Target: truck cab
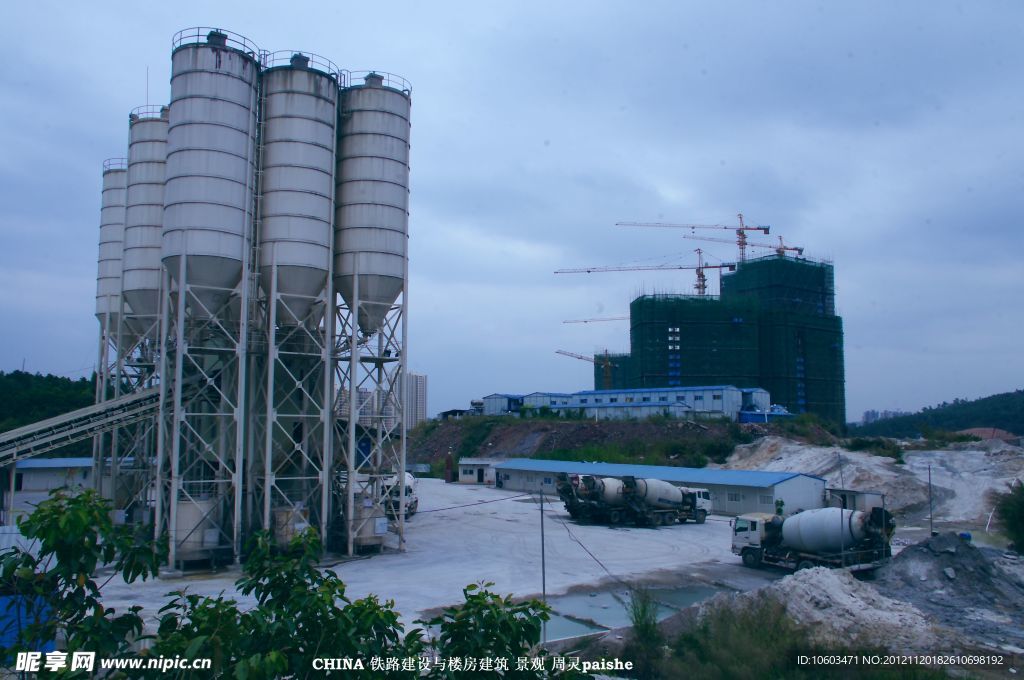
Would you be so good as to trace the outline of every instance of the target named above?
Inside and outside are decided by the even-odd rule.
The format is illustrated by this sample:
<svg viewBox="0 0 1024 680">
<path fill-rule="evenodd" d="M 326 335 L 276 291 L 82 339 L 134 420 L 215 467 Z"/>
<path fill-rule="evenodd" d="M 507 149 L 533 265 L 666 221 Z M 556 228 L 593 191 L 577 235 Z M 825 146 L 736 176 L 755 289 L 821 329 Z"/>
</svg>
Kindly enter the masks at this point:
<svg viewBox="0 0 1024 680">
<path fill-rule="evenodd" d="M 708 515 L 710 515 L 712 506 L 710 493 L 707 489 L 703 488 L 680 487 L 681 491 L 692 499 L 692 508 L 691 508 L 680 514 L 680 521 L 684 522 L 688 519 L 692 519 L 700 524 L 704 523 Z"/>
<path fill-rule="evenodd" d="M 748 513 L 737 517 L 731 522 L 732 530 L 732 544 L 731 549 L 733 554 L 740 555 L 747 566 L 755 566 L 761 562 L 766 525 L 776 516 L 768 513 Z"/>
</svg>

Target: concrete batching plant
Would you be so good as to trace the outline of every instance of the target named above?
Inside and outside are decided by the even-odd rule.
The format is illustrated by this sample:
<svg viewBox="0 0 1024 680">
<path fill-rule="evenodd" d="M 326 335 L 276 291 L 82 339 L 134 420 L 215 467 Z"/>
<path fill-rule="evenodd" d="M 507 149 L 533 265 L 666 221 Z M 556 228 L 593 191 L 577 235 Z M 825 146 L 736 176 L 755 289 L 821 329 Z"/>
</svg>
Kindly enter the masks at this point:
<svg viewBox="0 0 1024 680">
<path fill-rule="evenodd" d="M 345 71 L 322 57 L 303 51 L 265 52 L 244 37 L 219 29 L 193 28 L 173 37 L 170 105 L 137 109 L 130 115 L 128 160 L 105 163 L 96 313 L 101 325 L 99 402 L 114 404 L 127 393 L 159 394 L 158 415 L 96 437 L 97 475 L 126 521 L 154 521 L 156 531 L 171 536 L 169 565 L 239 556 L 250 533 L 268 529 L 282 543 L 306 526 L 314 526 L 332 547 L 351 553 L 362 547 L 404 544 L 404 508 L 390 509 L 389 498 L 404 498 L 405 423 L 408 190 L 411 88 L 405 80 L 387 73 Z"/>
</svg>

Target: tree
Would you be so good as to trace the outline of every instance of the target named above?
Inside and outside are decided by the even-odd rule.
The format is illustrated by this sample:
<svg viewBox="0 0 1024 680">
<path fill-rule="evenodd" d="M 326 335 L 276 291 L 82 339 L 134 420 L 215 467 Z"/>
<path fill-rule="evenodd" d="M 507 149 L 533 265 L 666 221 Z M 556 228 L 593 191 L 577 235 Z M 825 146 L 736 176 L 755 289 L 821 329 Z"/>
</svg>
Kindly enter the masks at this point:
<svg viewBox="0 0 1024 680">
<path fill-rule="evenodd" d="M 1024 484 L 1018 484 L 1005 493 L 997 494 L 995 507 L 997 514 L 1004 525 L 1007 534 L 1017 551 L 1024 550 Z"/>
<path fill-rule="evenodd" d="M 313 662 L 320 658 L 359 660 L 364 667 L 344 671 L 344 678 L 509 678 L 586 677 L 576 672 L 562 673 L 516 668 L 517 657 L 544 656 L 538 649 L 542 621 L 547 621 L 549 608 L 534 599 L 520 604 L 473 584 L 464 589 L 466 602 L 425 623 L 437 626 L 437 637 L 428 643 L 421 629 L 405 630 L 391 600 L 382 603 L 375 595 L 353 601 L 347 597 L 344 584 L 332 571 L 322 571 L 315 565 L 322 552 L 318 533 L 310 528 L 280 549 L 265 532 L 254 536 L 237 588 L 244 595 L 253 595 L 256 605 L 244 611 L 234 599 L 176 592 L 161 610 L 160 624 L 149 648 L 138 653 L 131 645 L 143 635 L 143 622 L 138 605 L 121 614 L 103 607 L 93 575 L 100 564 L 108 564 L 129 583 L 155 575 L 167 552 L 147 537 L 111 523 L 110 503 L 91 490 L 74 497 L 61 490 L 52 493 L 21 526 L 26 537 L 40 539 L 39 558 L 14 547 L 0 554 L 1 586 L 19 597 L 29 615 L 17 645 L 0 651 L 9 659 L 16 652 L 37 650 L 60 634 L 66 639 L 66 651 L 92 651 L 99 658 L 121 657 L 211 659 L 212 668 L 190 677 L 253 679 L 320 677 L 324 673 Z M 444 658 L 506 658 L 509 670 L 462 672 L 436 666 L 421 674 L 420 665 L 374 668 L 372 659 L 414 660 L 424 654 Z M 149 677 L 150 669 L 124 670 L 132 677 Z"/>
<path fill-rule="evenodd" d="M 25 538 L 39 540 L 38 557 L 15 547 L 0 553 L 0 587 L 13 597 L 12 604 L 25 614 L 19 643 L 0 651 L 6 658 L 19 651 L 34 651 L 63 635 L 67 652 L 91 651 L 102 657 L 118 656 L 129 652 L 131 641 L 142 634 L 141 607 L 134 606 L 122 615 L 101 605 L 100 586 L 93 578 L 98 566 L 108 564 L 129 583 L 154 576 L 165 553 L 151 540 L 152 530 L 142 527 L 137 532 L 126 526 L 115 526 L 111 519 L 111 504 L 91 489 L 72 496 L 64 490 L 57 490 L 28 517 L 18 523 Z"/>
</svg>

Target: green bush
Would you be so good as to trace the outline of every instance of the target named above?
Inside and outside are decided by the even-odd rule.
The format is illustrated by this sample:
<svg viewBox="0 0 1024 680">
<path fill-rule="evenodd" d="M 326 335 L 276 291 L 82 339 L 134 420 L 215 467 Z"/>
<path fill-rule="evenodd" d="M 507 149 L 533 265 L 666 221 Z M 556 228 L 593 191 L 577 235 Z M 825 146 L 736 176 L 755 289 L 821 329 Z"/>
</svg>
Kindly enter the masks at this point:
<svg viewBox="0 0 1024 680">
<path fill-rule="evenodd" d="M 74 496 L 59 488 L 30 515 L 18 522 L 24 537 L 39 540 L 38 556 L 34 556 L 15 547 L 0 553 L 0 590 L 24 602 L 30 624 L 21 632 L 21 639 L 10 648 L 0 648 L 0 656 L 7 657 L 19 651 L 32 651 L 62 635 L 64 639 L 63 652 L 91 651 L 103 658 L 129 653 L 131 640 L 141 635 L 144 624 L 137 605 L 120 614 L 100 603 L 100 587 L 93 578 L 99 565 L 108 564 L 128 583 L 154 576 L 166 552 L 152 541 L 152 527 L 142 527 L 137 532 L 126 526 L 115 526 L 111 519 L 111 503 L 90 489 Z"/>
<path fill-rule="evenodd" d="M 657 678 L 664 653 L 663 650 L 664 638 L 657 624 L 658 605 L 647 588 L 636 587 L 631 590 L 627 611 L 631 622 L 630 638 L 623 650 L 623 659 L 633 662 L 634 676 L 640 680 Z"/>
<path fill-rule="evenodd" d="M 1024 485 L 1018 484 L 1008 492 L 996 495 L 996 512 L 1004 527 L 1009 538 L 1018 552 L 1024 551 Z"/>
<path fill-rule="evenodd" d="M 366 669 L 344 671 L 345 678 L 399 678 L 435 680 L 469 677 L 500 677 L 529 679 L 586 677 L 581 674 L 531 670 L 515 671 L 518 656 L 536 657 L 542 622 L 548 619 L 548 607 L 535 599 L 518 604 L 472 584 L 465 589 L 465 604 L 448 608 L 430 623 L 439 630 L 429 649 L 419 628 L 406 633 L 391 600 L 382 603 L 373 595 L 353 601 L 347 597 L 344 585 L 332 571 L 317 568 L 322 549 L 317 532 L 310 528 L 295 538 L 288 547 L 280 550 L 266 534 L 255 535 L 236 588 L 256 603 L 241 609 L 234 599 L 177 592 L 160 613 L 160 623 L 151 647 L 140 652 L 132 645 L 142 633 L 141 607 L 132 607 L 124 615 L 103 607 L 93 575 L 100 564 L 109 564 L 129 583 L 152 576 L 167 554 L 147 538 L 111 524 L 109 503 L 89 490 L 75 497 L 58 490 L 20 525 L 25 536 L 40 539 L 38 559 L 15 547 L 0 553 L 0 571 L 7 594 L 25 596 L 29 604 L 41 601 L 15 646 L 0 649 L 0 657 L 9 658 L 16 652 L 37 650 L 42 643 L 63 637 L 62 651 L 92 651 L 102 658 L 121 657 L 211 659 L 212 668 L 196 675 L 186 673 L 175 677 L 253 680 L 320 677 L 312 659 L 345 657 L 362 660 Z M 440 658 L 505 657 L 512 671 L 505 673 L 464 673 L 434 666 L 428 671 L 372 668 L 371 658 L 416 658 L 427 652 Z M 127 670 L 127 677 L 154 677 L 150 669 Z M 62 673 L 62 677 L 87 678 L 84 673 Z"/>
<path fill-rule="evenodd" d="M 893 458 L 897 463 L 904 463 L 903 451 L 899 445 L 892 440 L 881 437 L 855 437 L 843 442 L 843 447 L 851 451 L 864 451 L 875 455 Z"/>
<path fill-rule="evenodd" d="M 487 439 L 495 426 L 501 422 L 499 418 L 478 416 L 463 419 L 463 436 L 457 452 L 457 458 L 477 456 L 479 448 Z"/>
<path fill-rule="evenodd" d="M 825 647 L 810 641 L 809 629 L 796 623 L 787 614 L 783 604 L 769 597 L 763 597 L 746 606 L 721 606 L 715 609 L 694 629 L 679 636 L 674 642 L 671 656 L 663 662 L 659 678 L 706 678 L 741 679 L 766 678 L 800 680 L 823 678 L 867 678 L 881 680 L 904 678 L 946 678 L 945 673 L 917 666 L 902 666 L 895 668 L 860 666 L 820 666 L 798 665 L 798 655 L 885 654 L 881 650 L 840 645 Z"/>
<path fill-rule="evenodd" d="M 717 463 L 724 463 L 734 450 L 735 446 L 732 442 L 719 439 L 704 440 L 701 444 L 701 454 Z"/>
</svg>

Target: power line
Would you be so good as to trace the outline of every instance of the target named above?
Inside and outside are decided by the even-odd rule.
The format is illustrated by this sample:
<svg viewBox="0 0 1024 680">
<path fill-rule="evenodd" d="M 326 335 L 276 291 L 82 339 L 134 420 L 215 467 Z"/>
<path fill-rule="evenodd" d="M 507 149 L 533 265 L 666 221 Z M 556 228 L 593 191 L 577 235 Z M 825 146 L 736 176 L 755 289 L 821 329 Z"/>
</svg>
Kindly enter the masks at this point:
<svg viewBox="0 0 1024 680">
<path fill-rule="evenodd" d="M 603 562 L 575 535 L 563 519 L 555 518 L 565 529 L 571 539 L 579 545 L 587 554 L 592 559 L 614 580 L 627 587 L 632 587 L 630 584 L 611 572 Z"/>
<path fill-rule="evenodd" d="M 418 510 L 416 514 L 423 514 L 432 512 L 436 512 L 473 506 L 499 502 L 526 497 L 532 497 L 532 494 L 523 494 L 515 496 L 509 497 L 466 504 L 426 510 Z"/>
</svg>

